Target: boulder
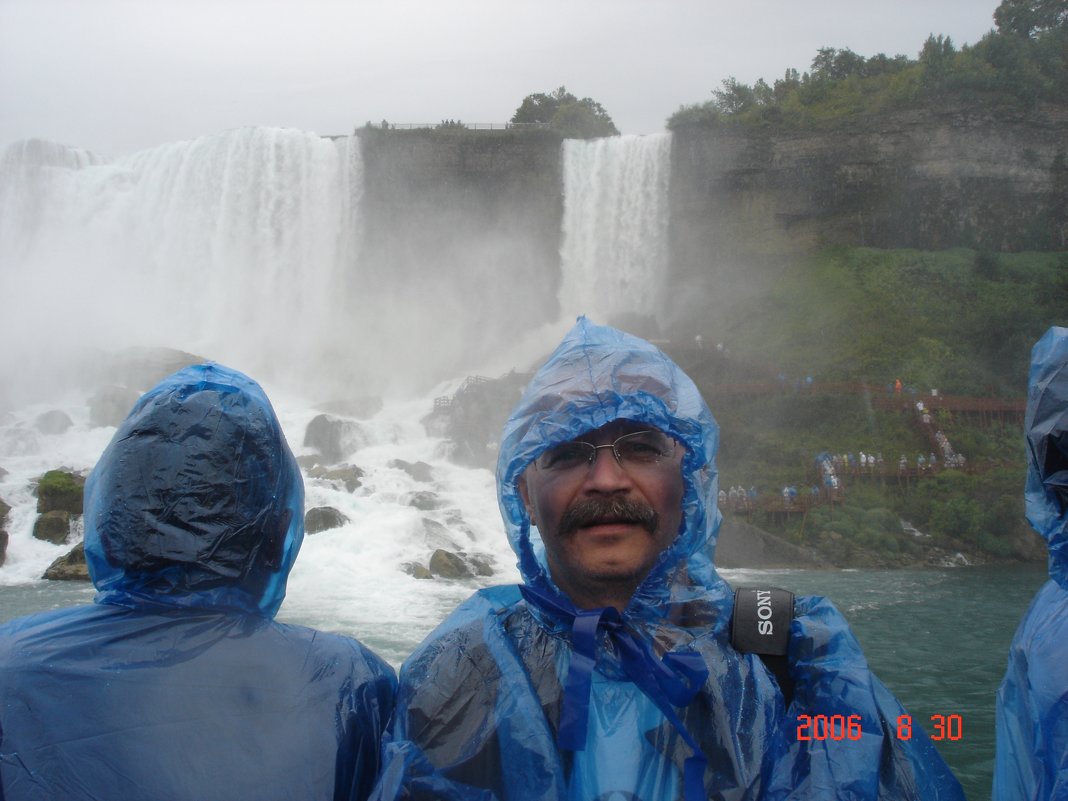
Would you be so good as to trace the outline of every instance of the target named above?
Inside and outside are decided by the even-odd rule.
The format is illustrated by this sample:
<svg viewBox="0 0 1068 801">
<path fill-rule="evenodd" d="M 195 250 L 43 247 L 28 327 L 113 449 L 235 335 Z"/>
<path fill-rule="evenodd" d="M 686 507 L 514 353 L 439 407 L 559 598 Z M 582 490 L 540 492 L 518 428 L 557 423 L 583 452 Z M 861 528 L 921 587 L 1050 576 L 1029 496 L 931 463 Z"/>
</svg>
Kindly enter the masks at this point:
<svg viewBox="0 0 1068 801">
<path fill-rule="evenodd" d="M 140 346 L 128 348 L 105 357 L 105 364 L 101 365 L 108 380 L 121 386 L 147 389 L 154 386 L 165 377 L 187 366 L 208 361 L 201 356 L 170 348 L 150 346 Z"/>
<path fill-rule="evenodd" d="M 424 543 L 428 548 L 439 549 L 456 549 L 459 547 L 449 528 L 440 522 L 424 517 L 421 521 L 424 531 Z"/>
<path fill-rule="evenodd" d="M 34 423 L 35 428 L 42 434 L 51 435 L 56 435 L 64 433 L 73 425 L 73 421 L 67 413 L 61 410 L 50 410 L 37 416 Z"/>
<path fill-rule="evenodd" d="M 492 566 L 492 559 L 484 555 L 476 554 L 472 554 L 468 556 L 468 562 L 476 575 L 482 577 L 489 577 L 493 576 L 495 572 Z"/>
<path fill-rule="evenodd" d="M 70 534 L 71 522 L 71 515 L 67 510 L 55 509 L 40 514 L 35 521 L 32 532 L 33 537 L 39 540 L 50 542 L 57 545 L 65 543 Z"/>
<path fill-rule="evenodd" d="M 369 442 L 369 438 L 359 424 L 352 420 L 341 419 L 327 414 L 320 414 L 311 420 L 307 427 L 303 444 L 316 449 L 321 455 L 326 464 L 337 464 L 347 455 Z"/>
<path fill-rule="evenodd" d="M 401 459 L 391 459 L 388 466 L 403 470 L 411 476 L 414 480 L 424 483 L 429 483 L 432 479 L 432 468 L 428 463 L 421 461 L 411 462 Z"/>
<path fill-rule="evenodd" d="M 473 572 L 462 557 L 457 554 L 439 548 L 432 554 L 429 564 L 429 570 L 433 575 L 449 579 L 469 578 L 473 576 Z"/>
<path fill-rule="evenodd" d="M 92 427 L 117 427 L 126 417 L 140 396 L 139 391 L 123 386 L 107 386 L 97 390 L 89 399 L 89 422 Z"/>
<path fill-rule="evenodd" d="M 406 496 L 407 504 L 422 511 L 428 511 L 441 508 L 444 503 L 435 492 L 423 490 L 411 493 Z"/>
<path fill-rule="evenodd" d="M 315 507 L 307 511 L 305 517 L 305 532 L 309 535 L 340 527 L 349 522 L 348 518 L 337 509 L 329 506 Z"/>
<path fill-rule="evenodd" d="M 49 580 L 86 581 L 90 580 L 84 553 L 84 543 L 78 543 L 71 551 L 55 560 L 46 570 L 41 578 Z"/>
<path fill-rule="evenodd" d="M 412 562 L 402 564 L 402 568 L 405 573 L 419 579 L 433 579 L 433 575 L 427 567 L 421 564 Z"/>
<path fill-rule="evenodd" d="M 470 375 L 453 396 L 435 399 L 434 409 L 421 420 L 429 435 L 446 437 L 449 441 L 449 456 L 453 461 L 467 466 L 495 468 L 497 453 L 497 442 L 505 422 L 530 378 L 529 374 L 512 372 L 496 379 Z"/>
<path fill-rule="evenodd" d="M 354 492 L 361 485 L 365 472 L 359 467 L 352 465 L 345 465 L 334 468 L 327 468 L 317 464 L 308 469 L 308 477 L 342 483 L 349 493 Z"/>
<path fill-rule="evenodd" d="M 37 512 L 43 513 L 55 510 L 62 510 L 67 512 L 71 515 L 82 515 L 85 478 L 78 474 L 64 470 L 50 470 L 37 480 L 36 493 L 38 499 L 37 506 Z"/>
</svg>

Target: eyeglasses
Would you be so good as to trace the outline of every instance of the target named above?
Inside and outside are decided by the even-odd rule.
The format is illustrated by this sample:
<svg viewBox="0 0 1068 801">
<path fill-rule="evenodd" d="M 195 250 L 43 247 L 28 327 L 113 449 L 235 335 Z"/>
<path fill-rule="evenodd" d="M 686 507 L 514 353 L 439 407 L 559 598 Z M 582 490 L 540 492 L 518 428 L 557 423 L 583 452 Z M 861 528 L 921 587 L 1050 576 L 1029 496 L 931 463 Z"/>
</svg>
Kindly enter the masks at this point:
<svg viewBox="0 0 1068 801">
<path fill-rule="evenodd" d="M 610 449 L 620 466 L 627 468 L 644 468 L 658 465 L 674 455 L 677 444 L 675 440 L 658 431 L 646 430 L 625 434 L 609 444 L 596 445 L 576 440 L 566 442 L 548 449 L 535 458 L 534 464 L 540 471 L 563 472 L 594 464 L 599 449 Z"/>
</svg>

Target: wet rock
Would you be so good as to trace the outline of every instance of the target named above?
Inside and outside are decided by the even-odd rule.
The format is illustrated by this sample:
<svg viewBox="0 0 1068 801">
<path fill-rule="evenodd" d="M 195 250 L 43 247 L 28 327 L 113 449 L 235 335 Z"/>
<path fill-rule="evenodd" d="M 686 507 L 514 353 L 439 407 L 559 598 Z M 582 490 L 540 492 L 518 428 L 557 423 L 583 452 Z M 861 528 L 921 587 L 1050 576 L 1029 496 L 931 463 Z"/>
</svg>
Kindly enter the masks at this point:
<svg viewBox="0 0 1068 801">
<path fill-rule="evenodd" d="M 422 518 L 421 522 L 425 533 L 424 541 L 427 547 L 435 549 L 442 549 L 453 550 L 458 548 L 458 544 L 452 533 L 448 527 L 437 521 L 427 518 Z"/>
<path fill-rule="evenodd" d="M 92 427 L 117 427 L 126 417 L 140 396 L 139 391 L 123 386 L 107 386 L 96 391 L 89 399 L 89 422 Z"/>
<path fill-rule="evenodd" d="M 428 483 L 432 481 L 432 467 L 427 463 L 422 461 L 410 462 L 400 459 L 393 459 L 388 464 L 388 466 L 403 470 L 411 476 L 414 480 L 424 483 Z"/>
<path fill-rule="evenodd" d="M 346 465 L 335 468 L 327 468 L 317 464 L 307 470 L 310 478 L 342 483 L 350 494 L 361 486 L 365 471 L 355 465 Z"/>
<path fill-rule="evenodd" d="M 435 492 L 429 491 L 416 491 L 407 496 L 407 504 L 422 511 L 428 511 L 438 509 L 444 505 L 443 502 Z"/>
<path fill-rule="evenodd" d="M 412 562 L 402 564 L 402 568 L 405 573 L 419 579 L 433 579 L 433 575 L 427 567 L 421 564 Z"/>
<path fill-rule="evenodd" d="M 457 554 L 439 548 L 432 554 L 429 564 L 429 570 L 433 575 L 448 579 L 471 578 L 473 572 L 462 557 Z"/>
<path fill-rule="evenodd" d="M 497 442 L 508 415 L 514 407 L 530 378 L 530 374 L 513 372 L 496 379 L 477 376 L 469 376 L 453 396 L 436 399 L 433 411 L 421 420 L 429 435 L 446 437 L 449 441 L 449 455 L 452 460 L 463 465 L 494 469 L 497 456 Z"/>
<path fill-rule="evenodd" d="M 33 537 L 39 540 L 50 542 L 57 545 L 65 543 L 70 534 L 71 522 L 71 514 L 65 510 L 56 509 L 40 514 L 34 523 L 32 533 Z"/>
<path fill-rule="evenodd" d="M 494 576 L 495 572 L 492 566 L 492 560 L 487 556 L 476 554 L 468 555 L 468 561 L 475 575 L 482 577 L 489 577 Z"/>
<path fill-rule="evenodd" d="M 342 419 L 326 414 L 321 414 L 313 418 L 306 430 L 303 445 L 317 449 L 327 465 L 337 464 L 347 455 L 369 442 L 369 438 L 359 424 L 354 421 Z"/>
<path fill-rule="evenodd" d="M 37 416 L 34 423 L 35 428 L 43 434 L 50 435 L 56 435 L 61 434 L 68 430 L 74 423 L 69 415 L 61 410 L 50 410 Z"/>
<path fill-rule="evenodd" d="M 82 515 L 85 477 L 73 472 L 64 470 L 50 470 L 37 480 L 36 493 L 38 499 L 37 510 L 41 514 L 55 510 L 62 510 L 67 512 L 71 515 Z"/>
<path fill-rule="evenodd" d="M 48 580 L 83 581 L 89 581 L 90 579 L 84 553 L 84 543 L 78 543 L 71 551 L 55 560 L 46 570 L 42 578 Z"/>
<path fill-rule="evenodd" d="M 463 533 L 470 540 L 474 540 L 474 533 L 469 525 L 466 523 L 460 510 L 455 508 L 445 511 L 443 523 L 451 530 Z"/>
<path fill-rule="evenodd" d="M 204 363 L 208 360 L 201 356 L 170 348 L 142 346 L 129 348 L 109 355 L 106 359 L 107 364 L 102 365 L 106 378 L 114 384 L 126 387 L 141 388 L 145 390 L 154 386 L 164 378 L 179 370 L 191 365 Z M 129 405 L 123 415 L 131 409 Z"/>
<path fill-rule="evenodd" d="M 322 507 L 315 507 L 308 510 L 305 516 L 305 532 L 309 535 L 340 527 L 349 522 L 347 517 L 334 507 L 326 506 Z"/>
</svg>

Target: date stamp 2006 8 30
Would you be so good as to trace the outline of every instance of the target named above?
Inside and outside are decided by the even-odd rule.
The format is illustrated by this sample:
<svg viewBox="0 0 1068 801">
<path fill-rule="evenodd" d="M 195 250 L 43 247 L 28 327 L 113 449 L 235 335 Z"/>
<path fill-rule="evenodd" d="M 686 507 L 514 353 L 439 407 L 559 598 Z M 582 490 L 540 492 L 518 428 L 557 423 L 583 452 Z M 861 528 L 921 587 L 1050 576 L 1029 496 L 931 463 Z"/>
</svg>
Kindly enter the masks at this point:
<svg viewBox="0 0 1068 801">
<path fill-rule="evenodd" d="M 861 715 L 799 715 L 797 723 L 797 737 L 798 741 L 823 740 L 858 740 L 862 737 Z M 931 730 L 929 737 L 935 741 L 959 741 L 963 739 L 963 720 L 960 714 L 941 715 L 936 713 L 930 717 Z M 905 714 L 898 717 L 895 725 L 897 739 L 908 740 L 913 736 L 913 721 L 910 715 Z"/>
</svg>

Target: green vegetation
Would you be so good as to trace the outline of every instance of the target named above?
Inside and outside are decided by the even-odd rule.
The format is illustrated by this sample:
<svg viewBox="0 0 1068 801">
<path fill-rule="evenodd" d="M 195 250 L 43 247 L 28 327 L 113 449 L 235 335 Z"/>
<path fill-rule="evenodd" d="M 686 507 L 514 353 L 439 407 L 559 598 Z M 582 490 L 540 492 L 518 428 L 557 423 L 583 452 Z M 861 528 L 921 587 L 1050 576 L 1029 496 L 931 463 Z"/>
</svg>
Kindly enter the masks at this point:
<svg viewBox="0 0 1068 801">
<path fill-rule="evenodd" d="M 974 45 L 956 48 L 949 36 L 930 36 L 914 61 L 903 55 L 863 57 L 848 49 L 820 48 L 807 73 L 791 69 L 770 85 L 761 78 L 752 87 L 727 77 L 710 101 L 681 108 L 667 120 L 669 129 L 689 124 L 714 125 L 723 123 L 793 127 L 832 125 L 851 118 L 881 115 L 898 110 L 962 103 L 973 104 L 982 97 L 988 107 L 1008 112 L 1043 101 L 1063 103 L 1068 94 L 1068 4 L 1063 0 L 1004 0 L 992 15 L 997 27 Z"/>
<path fill-rule="evenodd" d="M 720 486 L 756 486 L 762 498 L 778 498 L 783 486 L 796 485 L 800 498 L 821 481 L 814 460 L 818 453 L 881 453 L 886 473 L 843 478 L 841 502 L 787 517 L 769 512 L 755 514 L 753 523 L 799 544 L 817 547 L 839 563 L 905 564 L 924 557 L 933 547 L 996 559 L 1021 557 L 1038 542 L 1022 515 L 1026 460 L 1020 416 L 938 412 L 934 423 L 967 459 L 967 470 L 943 469 L 918 477 L 899 478 L 895 465 L 902 454 L 914 468 L 916 456 L 933 451 L 912 407 L 935 387 L 943 395 L 1023 400 L 1031 347 L 1050 325 L 1068 324 L 1068 253 L 993 254 L 962 249 L 939 252 L 839 248 L 818 253 L 800 265 L 777 272 L 772 286 L 710 317 L 702 339 L 725 344 L 725 350 L 683 351 L 674 354 L 700 387 L 721 427 Z M 897 377 L 905 384 L 900 403 L 889 403 Z M 921 538 L 900 530 L 903 518 L 929 537 Z"/>
<path fill-rule="evenodd" d="M 37 512 L 43 513 L 55 510 L 62 510 L 74 515 L 82 514 L 84 487 L 84 479 L 62 470 L 50 470 L 38 479 L 37 490 L 38 503 Z"/>
<path fill-rule="evenodd" d="M 947 394 L 1023 398 L 1030 348 L 1050 325 L 1068 323 L 1068 253 L 986 253 L 961 248 L 938 252 L 841 248 L 818 253 L 800 266 L 775 272 L 775 280 L 750 300 L 710 317 L 706 341 L 727 343 L 750 364 L 763 366 L 767 375 L 813 376 L 821 382 L 865 382 L 881 388 L 898 378 L 925 391 L 935 387 Z"/>
<path fill-rule="evenodd" d="M 940 424 L 956 451 L 967 455 L 968 469 L 939 469 L 918 477 L 913 469 L 908 476 L 897 475 L 897 460 L 904 454 L 911 469 L 918 454 L 928 454 L 931 448 L 909 410 L 872 410 L 863 395 L 826 395 L 817 390 L 809 396 L 788 393 L 774 398 L 746 399 L 711 398 L 721 429 L 722 447 L 719 465 L 722 486 L 756 487 L 771 506 L 754 514 L 753 523 L 795 543 L 818 548 L 842 565 L 863 563 L 862 554 L 876 554 L 875 563 L 907 563 L 923 557 L 934 547 L 949 551 L 960 550 L 986 558 L 1022 557 L 1034 538 L 1022 514 L 1026 462 L 1020 421 L 986 424 L 964 415 L 947 416 Z M 841 470 L 840 503 L 815 505 L 807 514 L 784 517 L 774 511 L 783 486 L 796 486 L 800 499 L 822 483 L 814 458 L 821 452 L 858 455 L 861 451 L 880 454 L 885 459 L 880 470 Z M 928 536 L 921 539 L 902 530 L 901 521 L 906 520 Z"/>
<path fill-rule="evenodd" d="M 619 131 L 602 105 L 588 97 L 579 99 L 562 86 L 552 92 L 531 94 L 524 99 L 509 122 L 518 124 L 541 123 L 546 124 L 566 138 L 579 138 L 584 139 L 618 135 Z"/>
</svg>

